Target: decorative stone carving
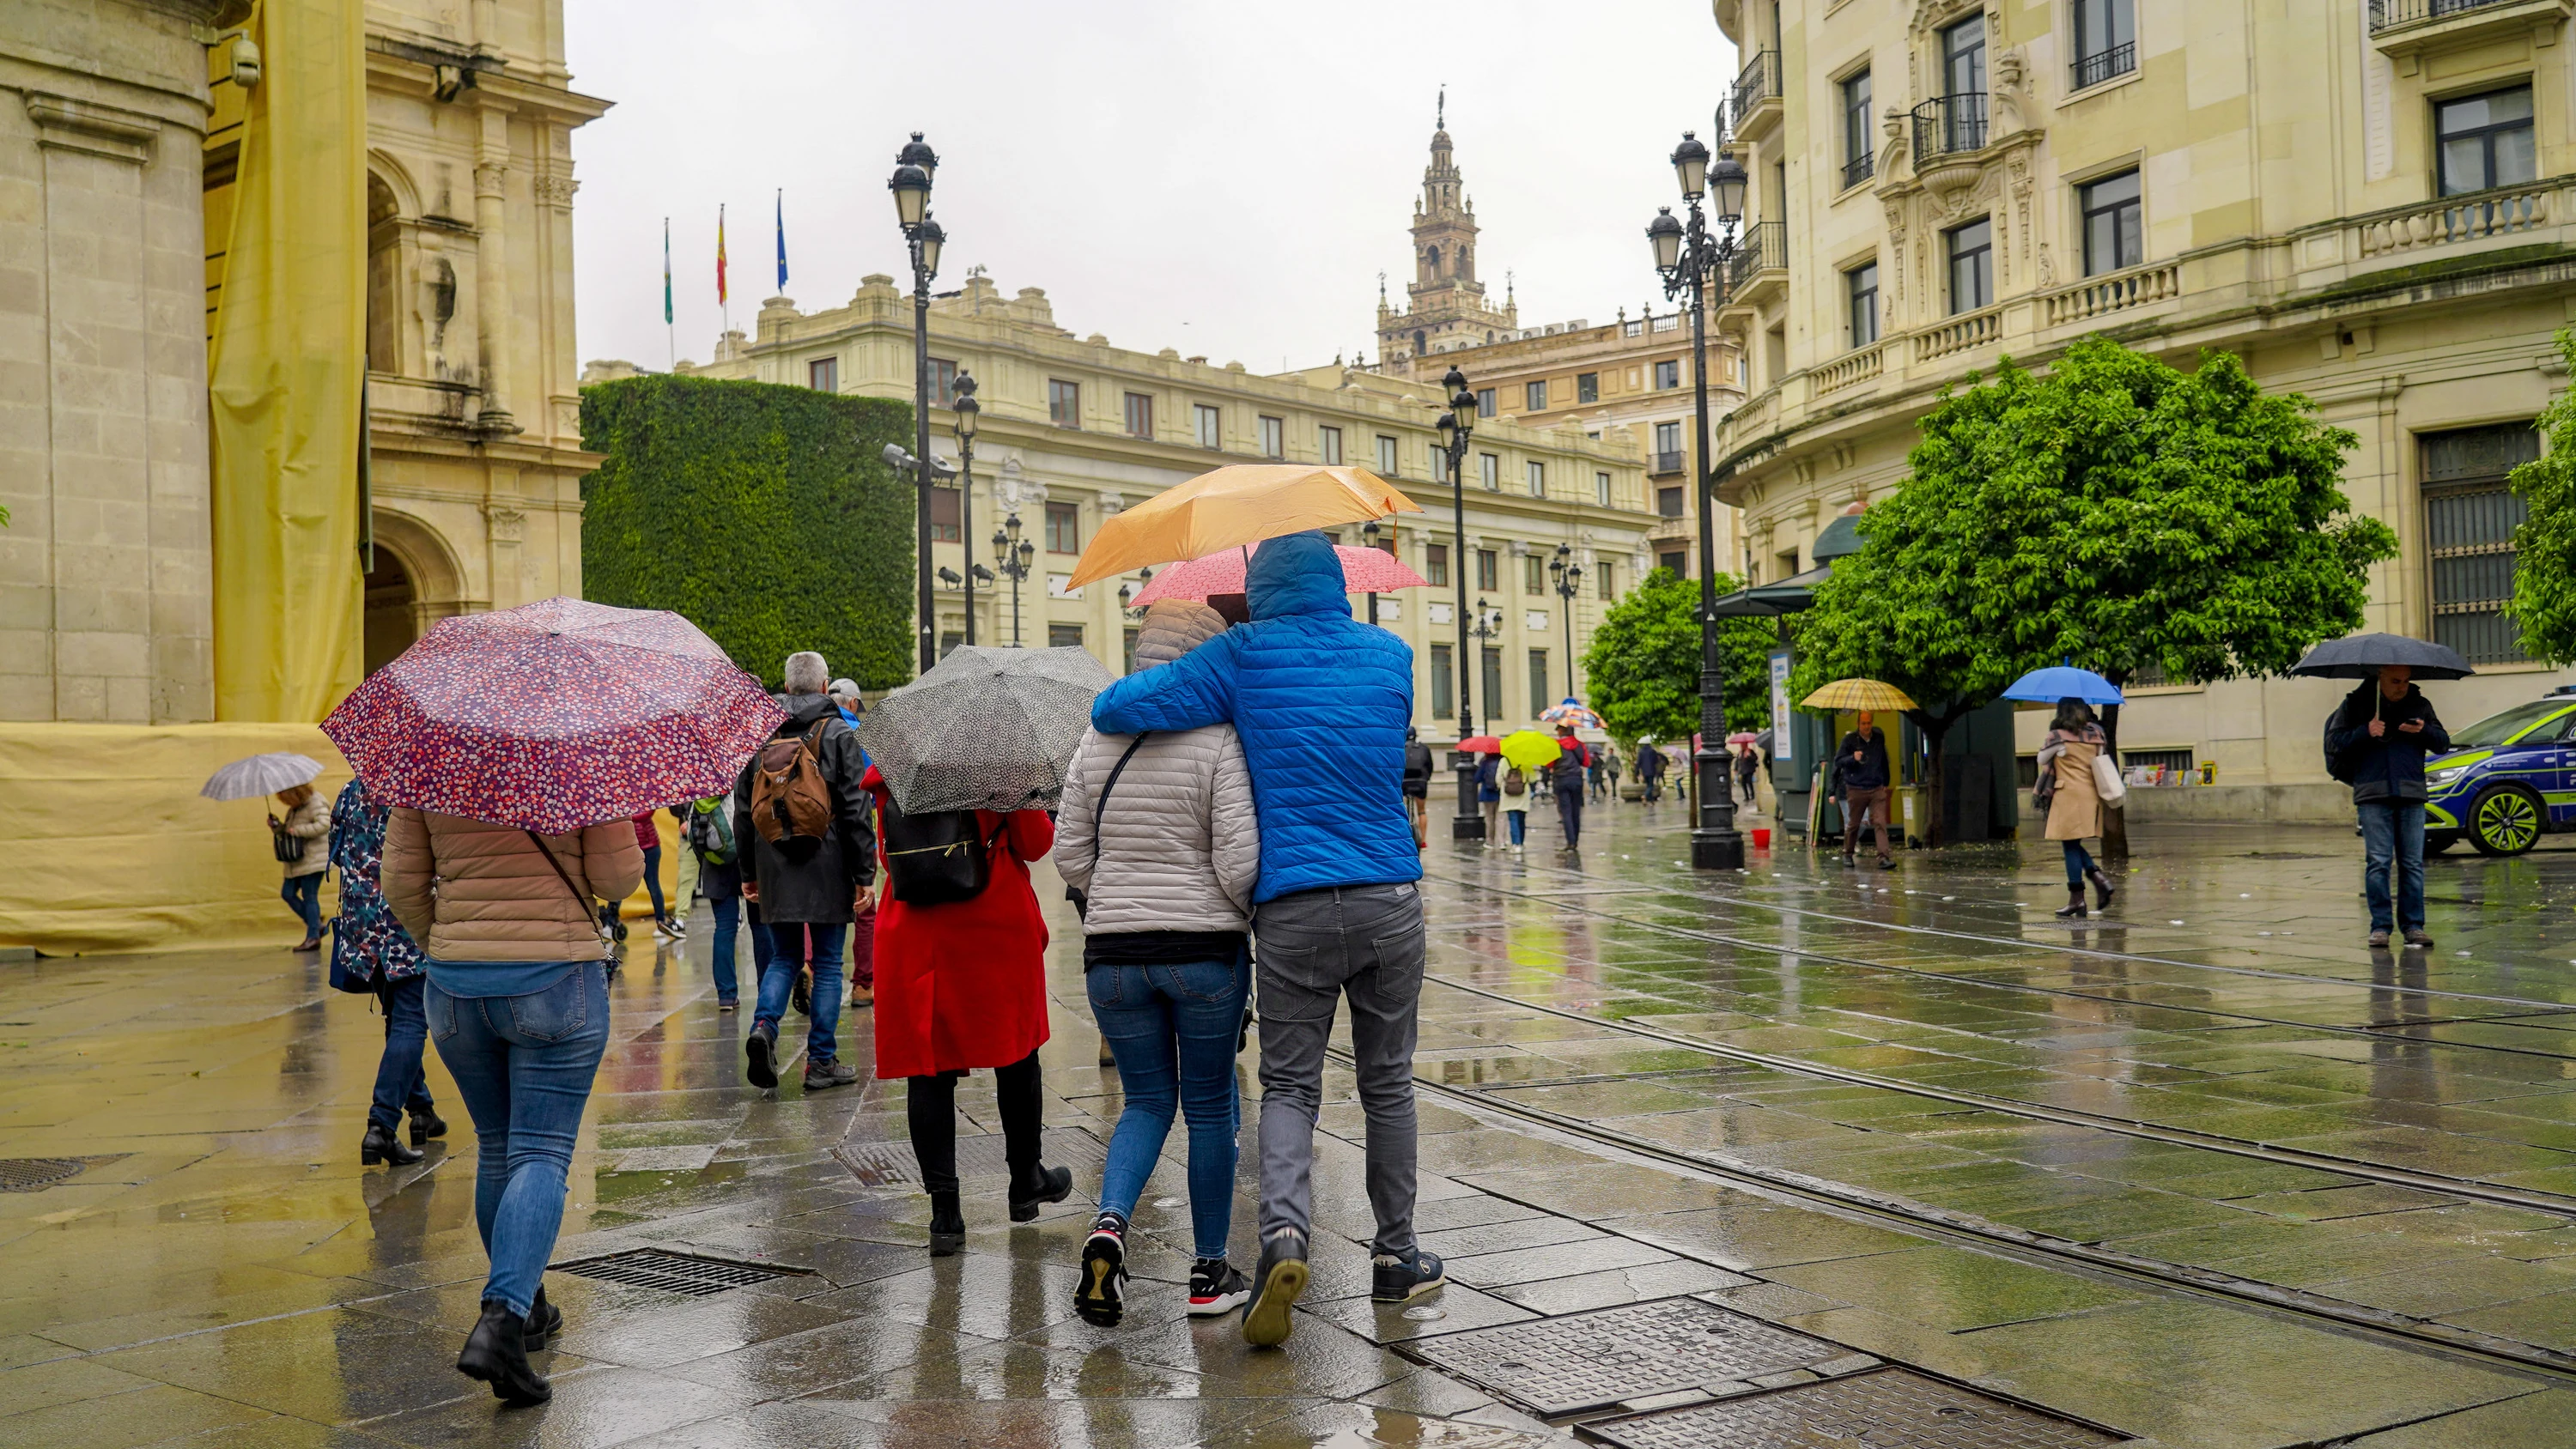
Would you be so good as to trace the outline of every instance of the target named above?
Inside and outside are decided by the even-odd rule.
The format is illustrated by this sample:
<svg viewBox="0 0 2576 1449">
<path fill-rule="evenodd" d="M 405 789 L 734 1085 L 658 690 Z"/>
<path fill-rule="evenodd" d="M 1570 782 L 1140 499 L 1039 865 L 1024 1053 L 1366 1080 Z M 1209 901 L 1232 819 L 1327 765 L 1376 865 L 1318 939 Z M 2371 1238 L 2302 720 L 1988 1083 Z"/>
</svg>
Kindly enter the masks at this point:
<svg viewBox="0 0 2576 1449">
<path fill-rule="evenodd" d="M 2029 99 L 2024 58 L 2018 47 L 1999 51 L 1993 58 L 1990 83 L 1993 127 L 1998 133 L 2009 134 L 2025 129 L 2025 108 Z M 1990 35 L 1994 23 L 1989 19 Z"/>
<path fill-rule="evenodd" d="M 548 173 L 537 176 L 532 184 L 538 202 L 559 207 L 570 207 L 579 186 L 578 180 L 568 175 Z"/>
<path fill-rule="evenodd" d="M 1910 138 L 1907 113 L 1892 104 L 1886 109 L 1882 121 L 1882 129 L 1886 138 L 1877 161 L 1877 174 L 1882 178 L 1893 178 L 1906 159 L 1910 146 Z"/>
<path fill-rule="evenodd" d="M 520 543 L 524 541 L 526 514 L 519 509 L 500 505 L 492 505 L 485 508 L 491 539 L 494 543 Z"/>
</svg>

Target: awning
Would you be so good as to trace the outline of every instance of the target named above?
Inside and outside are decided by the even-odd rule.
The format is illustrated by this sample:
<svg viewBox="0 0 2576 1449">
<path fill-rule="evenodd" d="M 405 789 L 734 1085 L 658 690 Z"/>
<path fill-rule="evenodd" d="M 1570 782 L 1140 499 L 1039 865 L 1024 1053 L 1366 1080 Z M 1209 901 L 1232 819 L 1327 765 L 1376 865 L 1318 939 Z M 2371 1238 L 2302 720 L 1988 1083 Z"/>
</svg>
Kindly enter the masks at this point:
<svg viewBox="0 0 2576 1449">
<path fill-rule="evenodd" d="M 1830 564 L 1795 575 L 1788 579 L 1739 591 L 1722 597 L 1716 603 L 1714 612 L 1717 617 L 1767 617 L 1804 611 L 1813 606 L 1813 588 L 1831 574 Z"/>
</svg>

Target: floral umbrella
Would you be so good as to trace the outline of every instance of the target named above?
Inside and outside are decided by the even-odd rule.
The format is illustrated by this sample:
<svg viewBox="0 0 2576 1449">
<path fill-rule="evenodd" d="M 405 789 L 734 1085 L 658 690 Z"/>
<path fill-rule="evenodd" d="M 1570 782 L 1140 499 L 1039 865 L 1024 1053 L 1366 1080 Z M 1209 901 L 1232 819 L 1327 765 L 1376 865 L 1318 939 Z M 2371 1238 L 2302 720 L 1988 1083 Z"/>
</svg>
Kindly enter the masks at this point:
<svg viewBox="0 0 2576 1449">
<path fill-rule="evenodd" d="M 615 607 L 558 597 L 508 610 L 448 619 L 354 690 L 321 726 L 370 789 L 386 802 L 554 834 L 631 816 L 731 789 L 743 763 L 786 717 L 784 711 L 706 635 L 676 613 Z"/>
<path fill-rule="evenodd" d="M 1550 707 L 1540 714 L 1541 722 L 1551 724 L 1572 723 L 1579 729 L 1603 729 L 1603 723 L 1598 714 L 1571 697 L 1567 697 L 1560 704 Z"/>
</svg>

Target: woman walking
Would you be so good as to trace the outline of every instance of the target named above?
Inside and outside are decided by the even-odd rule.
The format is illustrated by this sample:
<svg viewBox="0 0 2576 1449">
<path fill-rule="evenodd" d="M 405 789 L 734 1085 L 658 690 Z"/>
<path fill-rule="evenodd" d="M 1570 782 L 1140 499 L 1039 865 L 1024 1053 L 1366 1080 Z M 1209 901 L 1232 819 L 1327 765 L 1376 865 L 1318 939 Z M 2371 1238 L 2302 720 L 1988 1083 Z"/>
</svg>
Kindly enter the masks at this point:
<svg viewBox="0 0 2576 1449">
<path fill-rule="evenodd" d="M 1480 758 L 1477 771 L 1477 795 L 1483 819 L 1485 848 L 1494 848 L 1498 843 L 1496 827 L 1501 798 L 1499 782 L 1500 755 L 1488 754 Z"/>
<path fill-rule="evenodd" d="M 323 922 L 318 894 L 331 862 L 326 839 L 331 827 L 330 810 L 311 784 L 296 784 L 276 793 L 276 798 L 287 812 L 283 819 L 272 813 L 267 820 L 279 844 L 283 868 L 282 899 L 305 925 L 306 937 L 293 949 L 300 952 L 319 950 Z M 288 838 L 297 841 L 295 859 L 283 859 Z"/>
<path fill-rule="evenodd" d="M 426 948 L 426 1012 L 430 1032 L 474 1122 L 477 1136 L 476 1223 L 490 1262 L 479 1319 L 458 1359 L 459 1372 L 490 1384 L 496 1397 L 515 1407 L 546 1402 L 552 1389 L 527 1361 L 560 1327 L 561 1317 L 543 1299 L 542 1274 L 559 1230 L 571 1152 L 609 1032 L 604 949 L 592 902 L 628 898 L 643 881 L 643 861 L 633 821 L 621 818 L 557 836 L 409 808 L 396 808 L 389 819 L 382 869 L 383 894 L 401 926 Z"/>
<path fill-rule="evenodd" d="M 362 1165 L 405 1165 L 419 1161 L 426 1141 L 445 1136 L 447 1125 L 436 1112 L 423 1067 L 426 1038 L 424 955 L 394 916 L 382 895 L 379 876 L 390 810 L 353 777 L 331 809 L 329 863 L 341 872 L 340 913 L 333 925 L 333 981 L 371 982 L 384 1018 L 385 1039 L 361 1152 Z M 410 1145 L 404 1146 L 399 1132 L 406 1109 L 411 1118 Z"/>
<path fill-rule="evenodd" d="M 2062 918 L 2086 917 L 2085 885 L 2089 879 L 2096 893 L 2096 907 L 2107 909 L 2116 894 L 2083 842 L 2101 835 L 2102 798 L 2095 777 L 2095 762 L 2108 741 L 2088 705 L 2075 698 L 2062 699 L 2039 755 L 2040 800 L 2047 812 L 2045 838 L 2062 842 L 2069 894 L 2067 905 L 2053 913 Z"/>
<path fill-rule="evenodd" d="M 975 895 L 934 905 L 903 901 L 904 871 L 893 862 L 894 838 L 909 828 L 880 772 L 871 764 L 860 785 L 878 798 L 880 860 L 889 884 L 874 923 L 876 1077 L 906 1080 L 908 1125 L 924 1188 L 933 1200 L 928 1242 L 933 1256 L 953 1256 L 962 1246 L 965 1231 L 956 1164 L 955 1082 L 972 1069 L 993 1069 L 1009 1174 L 1008 1209 L 1012 1222 L 1033 1221 L 1042 1205 L 1063 1201 L 1071 1192 L 1071 1172 L 1041 1163 L 1042 1085 L 1037 1049 L 1050 1037 L 1043 975 L 1047 936 L 1026 864 L 1047 854 L 1055 834 L 1044 809 L 972 812 L 974 838 L 987 859 L 986 885 Z"/>
<path fill-rule="evenodd" d="M 1068 769 L 1053 854 L 1060 876 L 1083 899 L 1085 983 L 1095 1018 L 1116 1062 L 1125 1103 L 1106 1153 L 1098 1213 L 1084 1246 L 1074 1306 L 1086 1323 L 1113 1327 L 1123 1316 L 1125 1233 L 1179 1108 L 1189 1123 L 1188 1187 L 1195 1247 L 1186 1312 L 1193 1316 L 1220 1316 L 1242 1305 L 1250 1284 L 1226 1259 L 1240 1112 L 1235 1060 L 1248 988 L 1251 897 L 1259 874 L 1259 833 L 1244 750 L 1232 724 L 1121 737 L 1088 730 Z M 1171 598 L 1152 605 L 1139 632 L 1131 673 L 1169 663 L 1227 629 L 1223 617 L 1203 604 Z"/>
</svg>

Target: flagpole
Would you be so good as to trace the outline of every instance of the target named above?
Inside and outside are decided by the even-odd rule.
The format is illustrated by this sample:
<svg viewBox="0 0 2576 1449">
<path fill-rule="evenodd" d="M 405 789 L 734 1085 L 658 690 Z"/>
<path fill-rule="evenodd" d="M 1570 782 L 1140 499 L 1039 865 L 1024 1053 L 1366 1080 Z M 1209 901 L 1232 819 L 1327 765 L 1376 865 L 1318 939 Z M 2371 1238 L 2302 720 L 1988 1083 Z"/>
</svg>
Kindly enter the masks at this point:
<svg viewBox="0 0 2576 1449">
<path fill-rule="evenodd" d="M 716 277 L 720 306 L 720 325 L 724 334 L 729 336 L 732 331 L 729 318 L 729 298 L 727 284 L 727 262 L 725 246 L 724 216 L 725 210 L 724 204 L 720 203 L 716 263 Z"/>
<path fill-rule="evenodd" d="M 676 372 L 676 338 L 670 244 L 670 218 L 665 216 L 665 246 L 664 267 L 667 370 Z"/>
</svg>

